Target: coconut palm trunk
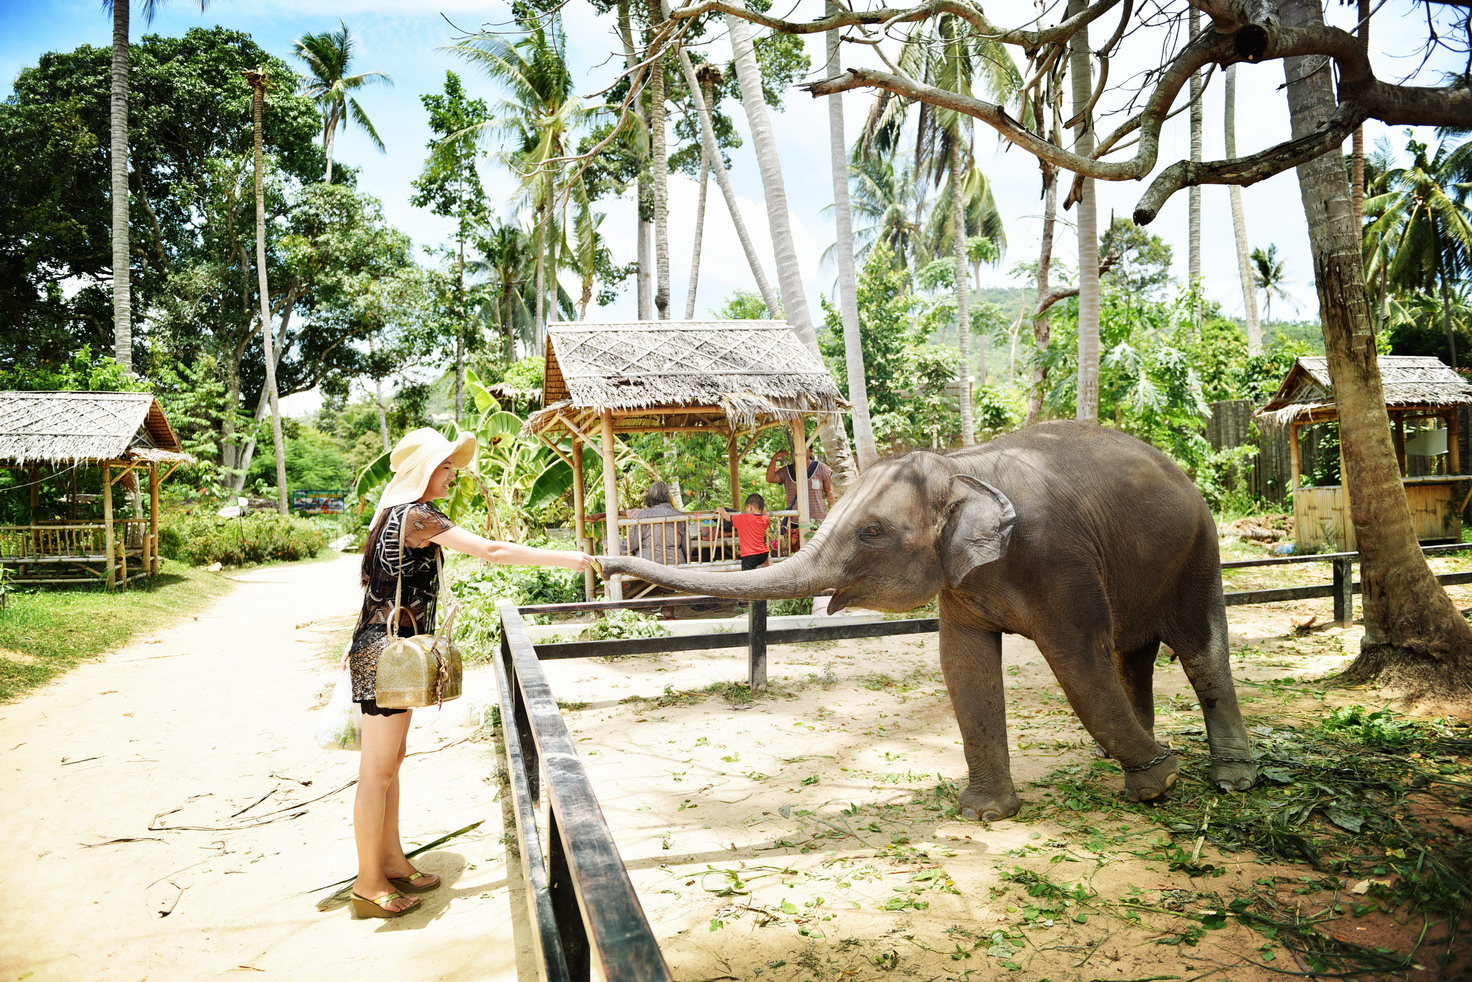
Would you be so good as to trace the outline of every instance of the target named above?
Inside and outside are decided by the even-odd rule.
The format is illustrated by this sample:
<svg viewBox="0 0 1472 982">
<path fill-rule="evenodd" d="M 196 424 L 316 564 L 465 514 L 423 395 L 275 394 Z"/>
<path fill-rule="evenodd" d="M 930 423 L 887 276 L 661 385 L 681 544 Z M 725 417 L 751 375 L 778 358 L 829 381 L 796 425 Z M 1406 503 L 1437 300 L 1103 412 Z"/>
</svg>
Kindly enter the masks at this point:
<svg viewBox="0 0 1472 982">
<path fill-rule="evenodd" d="M 1359 655 L 1345 675 L 1399 688 L 1411 696 L 1464 691 L 1472 684 L 1472 629 L 1431 573 L 1416 537 L 1391 437 L 1365 289 L 1360 231 L 1354 223 L 1351 192 L 1341 154 L 1335 150 L 1297 168 L 1311 249 L 1330 376 L 1334 386 L 1346 487 L 1361 560 L 1365 632 Z M 1293 136 L 1298 139 L 1325 123 L 1337 107 L 1332 80 L 1315 57 L 1294 57 L 1283 60 Z M 1284 0 L 1280 5 L 1281 22 L 1288 27 L 1317 27 L 1323 24 L 1321 0 Z"/>
<path fill-rule="evenodd" d="M 132 371 L 132 358 L 129 199 L 129 112 L 128 108 L 130 61 L 130 0 L 116 0 L 112 3 L 113 29 L 111 72 L 110 139 L 109 159 L 111 196 L 114 339 L 114 358 L 125 371 Z"/>
<path fill-rule="evenodd" d="M 655 290 L 653 300 L 656 318 L 668 321 L 670 314 L 671 292 L 670 282 L 668 153 L 665 128 L 666 108 L 666 88 L 662 49 L 649 68 L 649 123 L 653 176 Z M 656 37 L 665 19 L 661 12 L 661 0 L 648 0 L 651 37 Z"/>
<path fill-rule="evenodd" d="M 709 160 L 702 149 L 698 183 L 698 197 L 685 311 L 685 319 L 690 320 L 694 318 L 697 296 L 703 238 L 703 231 L 707 205 L 710 167 Z"/>
<path fill-rule="evenodd" d="M 1078 370 L 1076 405 L 1076 418 L 1089 421 L 1098 420 L 1100 288 L 1096 202 L 1093 178 L 1082 179 L 1077 221 L 1079 294 L 1078 301 Z M 1092 156 L 1095 141 L 1091 113 L 1087 107 L 1092 94 L 1090 52 L 1087 25 L 1077 30 L 1070 43 L 1070 67 L 1073 113 L 1080 118 L 1075 126 L 1074 151 L 1083 156 Z M 1072 16 L 1086 9 L 1088 0 L 1069 0 L 1066 16 Z"/>
<path fill-rule="evenodd" d="M 781 288 L 787 319 L 806 348 L 821 360 L 790 225 L 790 217 L 777 147 L 764 99 L 760 73 L 747 21 L 740 16 L 728 15 L 727 20 L 736 72 L 759 166 Z M 832 416 L 823 416 L 819 426 L 819 436 L 827 452 L 835 483 L 841 488 L 853 479 L 853 465 L 845 432 Z M 743 6 L 739 0 L 733 6 Z"/>
<path fill-rule="evenodd" d="M 269 404 L 277 473 L 278 511 L 284 515 L 288 513 L 288 491 L 281 420 L 276 377 L 276 351 L 274 343 L 266 262 L 265 231 L 263 133 L 263 109 L 267 77 L 261 68 L 245 74 L 252 88 L 252 108 L 254 153 L 256 258 L 264 351 L 265 385 Z"/>
<path fill-rule="evenodd" d="M 1248 351 L 1249 355 L 1260 355 L 1263 349 L 1262 330 L 1252 273 L 1242 198 L 1242 188 L 1238 185 L 1228 185 L 1238 268 L 1243 299 Z M 1231 64 L 1226 68 L 1224 96 L 1224 156 L 1229 159 L 1236 157 L 1235 103 L 1236 99 L 1236 64 Z"/>
<path fill-rule="evenodd" d="M 879 461 L 868 403 L 866 369 L 864 362 L 857 305 L 857 282 L 853 242 L 852 212 L 849 184 L 849 169 L 844 118 L 843 94 L 828 96 L 830 160 L 835 209 L 835 234 L 840 313 L 844 342 L 845 364 L 858 464 L 860 471 Z M 835 30 L 827 32 L 827 76 L 833 77 L 841 73 L 840 33 Z M 829 0 L 829 10 L 842 10 L 839 0 Z"/>
<path fill-rule="evenodd" d="M 969 267 L 966 254 L 966 242 L 962 138 L 964 127 L 958 114 L 953 124 L 954 128 L 949 141 L 949 161 L 951 202 L 950 206 L 955 270 L 954 285 L 960 362 L 958 376 L 962 444 L 967 447 L 975 444 L 972 389 L 969 302 Z"/>
<path fill-rule="evenodd" d="M 1189 189 L 1188 200 L 1188 286 L 1193 290 L 1199 289 L 1202 270 L 1201 225 L 1202 191 L 1200 185 L 1192 184 Z M 1198 71 L 1190 75 L 1189 86 L 1190 107 L 1189 118 L 1189 155 L 1192 163 L 1200 163 L 1202 159 L 1203 133 L 1203 86 L 1202 73 Z M 1188 19 L 1190 37 L 1194 40 L 1201 33 L 1201 11 L 1193 5 L 1189 10 Z M 1199 324 L 1200 318 L 1200 307 L 1198 303 L 1193 309 L 1193 320 Z"/>
<path fill-rule="evenodd" d="M 779 301 L 763 269 L 757 252 L 739 208 L 739 203 L 729 178 L 717 143 L 711 118 L 713 99 L 703 94 L 706 88 L 698 78 L 687 52 L 682 47 L 677 54 L 683 76 L 695 107 L 701 131 L 702 148 L 720 190 L 755 283 L 771 316 L 778 317 L 780 310 Z"/>
</svg>

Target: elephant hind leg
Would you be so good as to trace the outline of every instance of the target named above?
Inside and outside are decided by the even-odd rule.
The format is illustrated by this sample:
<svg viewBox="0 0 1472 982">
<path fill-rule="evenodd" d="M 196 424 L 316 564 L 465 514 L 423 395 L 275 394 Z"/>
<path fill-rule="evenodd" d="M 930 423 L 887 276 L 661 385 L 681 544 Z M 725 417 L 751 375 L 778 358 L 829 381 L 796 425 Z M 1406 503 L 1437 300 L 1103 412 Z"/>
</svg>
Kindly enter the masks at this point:
<svg viewBox="0 0 1472 982">
<path fill-rule="evenodd" d="M 1118 653 L 1118 672 L 1126 695 L 1142 728 L 1153 740 L 1155 719 L 1153 680 L 1155 661 L 1160 649 L 1158 641 Z"/>
<path fill-rule="evenodd" d="M 1253 786 L 1256 780 L 1256 769 L 1250 740 L 1242 719 L 1230 668 L 1225 611 L 1218 598 L 1214 609 L 1197 628 L 1166 639 L 1176 653 L 1202 707 L 1211 755 L 1209 771 L 1212 783 L 1224 791 L 1245 790 Z"/>
</svg>

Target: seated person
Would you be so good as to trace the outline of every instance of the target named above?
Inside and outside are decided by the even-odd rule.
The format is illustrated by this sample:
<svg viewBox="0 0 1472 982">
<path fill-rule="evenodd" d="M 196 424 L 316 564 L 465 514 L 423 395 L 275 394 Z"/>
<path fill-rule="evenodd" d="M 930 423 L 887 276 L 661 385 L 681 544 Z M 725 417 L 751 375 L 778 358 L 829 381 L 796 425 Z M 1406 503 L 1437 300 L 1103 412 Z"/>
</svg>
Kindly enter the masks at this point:
<svg viewBox="0 0 1472 982">
<path fill-rule="evenodd" d="M 635 526 L 635 531 L 630 535 L 629 554 L 667 565 L 680 565 L 688 562 L 688 537 L 687 522 L 682 520 Z M 667 517 L 685 519 L 686 513 L 674 507 L 668 487 L 663 481 L 650 484 L 645 496 L 645 507 L 635 512 L 633 517 L 639 519 Z"/>
</svg>

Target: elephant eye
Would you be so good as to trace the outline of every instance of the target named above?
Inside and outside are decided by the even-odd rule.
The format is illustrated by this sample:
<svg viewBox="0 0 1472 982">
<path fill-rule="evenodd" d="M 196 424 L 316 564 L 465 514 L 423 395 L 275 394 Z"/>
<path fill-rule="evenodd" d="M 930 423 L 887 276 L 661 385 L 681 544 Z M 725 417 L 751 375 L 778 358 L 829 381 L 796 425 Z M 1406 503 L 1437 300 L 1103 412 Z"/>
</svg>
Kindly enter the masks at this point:
<svg viewBox="0 0 1472 982">
<path fill-rule="evenodd" d="M 883 534 L 883 527 L 877 523 L 871 522 L 863 527 L 859 533 L 862 538 L 869 539 L 877 538 Z"/>
</svg>

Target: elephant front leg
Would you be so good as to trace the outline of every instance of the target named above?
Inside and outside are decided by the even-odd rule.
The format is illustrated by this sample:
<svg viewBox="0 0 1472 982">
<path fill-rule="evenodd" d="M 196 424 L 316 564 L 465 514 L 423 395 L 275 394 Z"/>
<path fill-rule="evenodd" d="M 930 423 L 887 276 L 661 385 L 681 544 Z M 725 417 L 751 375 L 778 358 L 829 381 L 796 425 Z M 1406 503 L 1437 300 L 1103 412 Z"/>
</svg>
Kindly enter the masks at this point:
<svg viewBox="0 0 1472 982">
<path fill-rule="evenodd" d="M 1021 807 L 1010 773 L 1001 656 L 1001 635 L 966 623 L 964 608 L 941 595 L 939 639 L 941 667 L 962 737 L 969 778 L 958 802 L 963 819 L 994 821 L 1014 816 Z"/>
</svg>

